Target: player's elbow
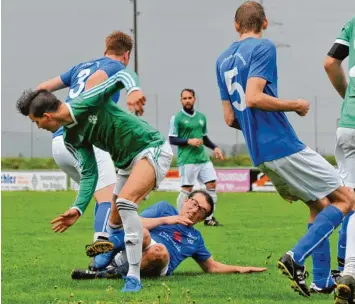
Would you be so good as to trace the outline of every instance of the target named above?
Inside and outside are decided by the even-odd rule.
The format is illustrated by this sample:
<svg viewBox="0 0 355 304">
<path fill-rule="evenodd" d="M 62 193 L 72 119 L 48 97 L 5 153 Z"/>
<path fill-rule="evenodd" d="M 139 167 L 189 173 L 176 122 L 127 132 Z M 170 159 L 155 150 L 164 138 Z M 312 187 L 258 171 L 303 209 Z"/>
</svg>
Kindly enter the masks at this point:
<svg viewBox="0 0 355 304">
<path fill-rule="evenodd" d="M 256 95 L 246 95 L 246 97 L 245 102 L 247 107 L 250 108 L 254 108 L 258 107 L 258 106 L 260 102 L 260 98 L 259 96 L 255 94 Z"/>
<path fill-rule="evenodd" d="M 340 66 L 341 63 L 340 60 L 338 60 L 329 56 L 327 56 L 324 62 L 324 68 L 327 73 L 330 73 L 334 68 L 335 67 Z"/>
</svg>

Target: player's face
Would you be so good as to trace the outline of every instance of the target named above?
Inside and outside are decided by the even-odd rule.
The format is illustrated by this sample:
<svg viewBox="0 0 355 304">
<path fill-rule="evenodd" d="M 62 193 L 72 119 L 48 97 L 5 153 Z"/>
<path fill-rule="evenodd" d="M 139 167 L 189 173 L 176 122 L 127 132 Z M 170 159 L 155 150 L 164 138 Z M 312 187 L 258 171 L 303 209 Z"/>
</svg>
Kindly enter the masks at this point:
<svg viewBox="0 0 355 304">
<path fill-rule="evenodd" d="M 36 117 L 31 113 L 30 112 L 29 117 L 32 121 L 32 122 L 36 123 L 38 128 L 40 129 L 44 129 L 48 131 L 54 132 L 60 127 L 56 121 L 54 120 L 50 114 L 46 113 L 41 117 Z"/>
<path fill-rule="evenodd" d="M 192 109 L 194 106 L 196 100 L 192 93 L 188 91 L 183 91 L 181 97 L 181 102 L 184 108 L 188 109 Z"/>
<path fill-rule="evenodd" d="M 192 198 L 186 199 L 183 210 L 183 214 L 187 216 L 194 224 L 199 222 L 205 220 L 205 219 L 211 210 L 211 207 L 207 202 L 203 194 L 199 193 L 196 193 Z"/>
</svg>

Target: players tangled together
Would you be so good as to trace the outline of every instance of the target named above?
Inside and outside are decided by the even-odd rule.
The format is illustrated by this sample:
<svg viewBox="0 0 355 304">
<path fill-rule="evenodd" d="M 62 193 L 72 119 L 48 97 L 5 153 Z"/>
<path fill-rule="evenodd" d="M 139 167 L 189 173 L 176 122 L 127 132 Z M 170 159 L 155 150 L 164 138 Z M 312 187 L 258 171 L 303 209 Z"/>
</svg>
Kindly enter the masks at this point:
<svg viewBox="0 0 355 304">
<path fill-rule="evenodd" d="M 42 83 L 34 90 L 26 90 L 17 102 L 17 109 L 40 127 L 53 133 L 52 152 L 58 166 L 80 185 L 77 197 L 72 207 L 54 219 L 52 231 L 64 232 L 82 216 L 93 195 L 97 203 L 94 218 L 94 240 L 86 249 L 87 255 L 93 257 L 88 270 L 75 269 L 72 273 L 72 279 L 124 278 L 123 292 L 138 292 L 142 287 L 140 276 L 169 276 L 185 258 L 192 257 L 206 273 L 239 273 L 262 272 L 267 268 L 228 265 L 214 260 L 204 243 L 201 233 L 193 226 L 202 220 L 206 226 L 222 226 L 213 215 L 216 207 L 216 173 L 204 146 L 209 147 L 217 158 L 223 159 L 223 152 L 207 137 L 207 121 L 205 116 L 193 108 L 196 98 L 194 89 L 182 89 L 180 97 L 183 109 L 171 118 L 168 142 L 163 135 L 139 117 L 143 114 L 146 101 L 135 73 L 127 69 L 133 44 L 131 37 L 117 30 L 106 38 L 106 46 L 103 57 L 79 64 L 57 77 Z M 355 218 L 354 214 L 355 193 L 355 17 L 346 24 L 326 57 L 325 68 L 331 82 L 343 100 L 339 125 L 336 134 L 336 157 L 339 173 L 322 157 L 299 140 L 284 112 L 295 112 L 300 116 L 306 116 L 309 110 L 309 102 L 303 99 L 289 100 L 279 98 L 277 91 L 278 78 L 275 45 L 271 40 L 262 38 L 263 31 L 269 26 L 262 4 L 247 0 L 235 12 L 235 29 L 239 36 L 216 60 L 216 74 L 225 121 L 228 126 L 242 131 L 253 164 L 268 176 L 283 199 L 291 202 L 300 200 L 306 203 L 310 210 L 308 229 L 302 238 L 278 260 L 277 267 L 291 282 L 291 288 L 307 298 L 313 293 L 335 293 L 334 303 L 353 303 L 355 284 Z M 153 190 L 157 188 L 169 169 L 173 154 L 170 144 L 178 146 L 177 162 L 181 178 L 181 190 L 177 198 L 177 209 L 165 201 L 158 202 L 138 215 L 138 204 Z M 331 270 L 329 237 L 339 225 L 338 256 L 338 270 Z M 313 282 L 308 286 L 305 260 L 311 256 L 313 266 Z M 122 89 L 127 91 L 128 112 L 116 105 Z M 51 92 L 68 87 L 70 92 L 64 103 Z M 342 61 L 349 56 L 349 84 L 342 67 Z M 205 184 L 206 190 L 192 191 L 196 181 Z"/>
</svg>

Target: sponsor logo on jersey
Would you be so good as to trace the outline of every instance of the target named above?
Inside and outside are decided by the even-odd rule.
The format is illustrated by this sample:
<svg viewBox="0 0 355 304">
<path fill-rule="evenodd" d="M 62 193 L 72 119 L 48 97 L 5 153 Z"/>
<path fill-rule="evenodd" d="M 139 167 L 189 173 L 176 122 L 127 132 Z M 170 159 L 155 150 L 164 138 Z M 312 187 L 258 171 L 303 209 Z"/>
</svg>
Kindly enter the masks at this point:
<svg viewBox="0 0 355 304">
<path fill-rule="evenodd" d="M 91 115 L 88 117 L 88 121 L 94 125 L 97 123 L 97 116 L 95 115 Z"/>
<path fill-rule="evenodd" d="M 182 239 L 182 237 L 181 232 L 174 232 L 173 237 L 173 239 L 181 243 Z"/>
</svg>

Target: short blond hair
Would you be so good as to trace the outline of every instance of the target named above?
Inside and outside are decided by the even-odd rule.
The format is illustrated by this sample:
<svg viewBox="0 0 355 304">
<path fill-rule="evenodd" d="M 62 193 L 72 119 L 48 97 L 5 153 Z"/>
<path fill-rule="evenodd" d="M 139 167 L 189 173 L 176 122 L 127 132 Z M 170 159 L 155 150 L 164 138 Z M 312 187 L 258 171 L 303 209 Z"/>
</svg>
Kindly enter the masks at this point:
<svg viewBox="0 0 355 304">
<path fill-rule="evenodd" d="M 113 54 L 119 56 L 123 55 L 127 51 L 131 52 L 133 47 L 133 41 L 132 37 L 120 31 L 115 31 L 113 32 L 105 38 L 106 48 L 106 53 L 109 54 Z"/>
</svg>

